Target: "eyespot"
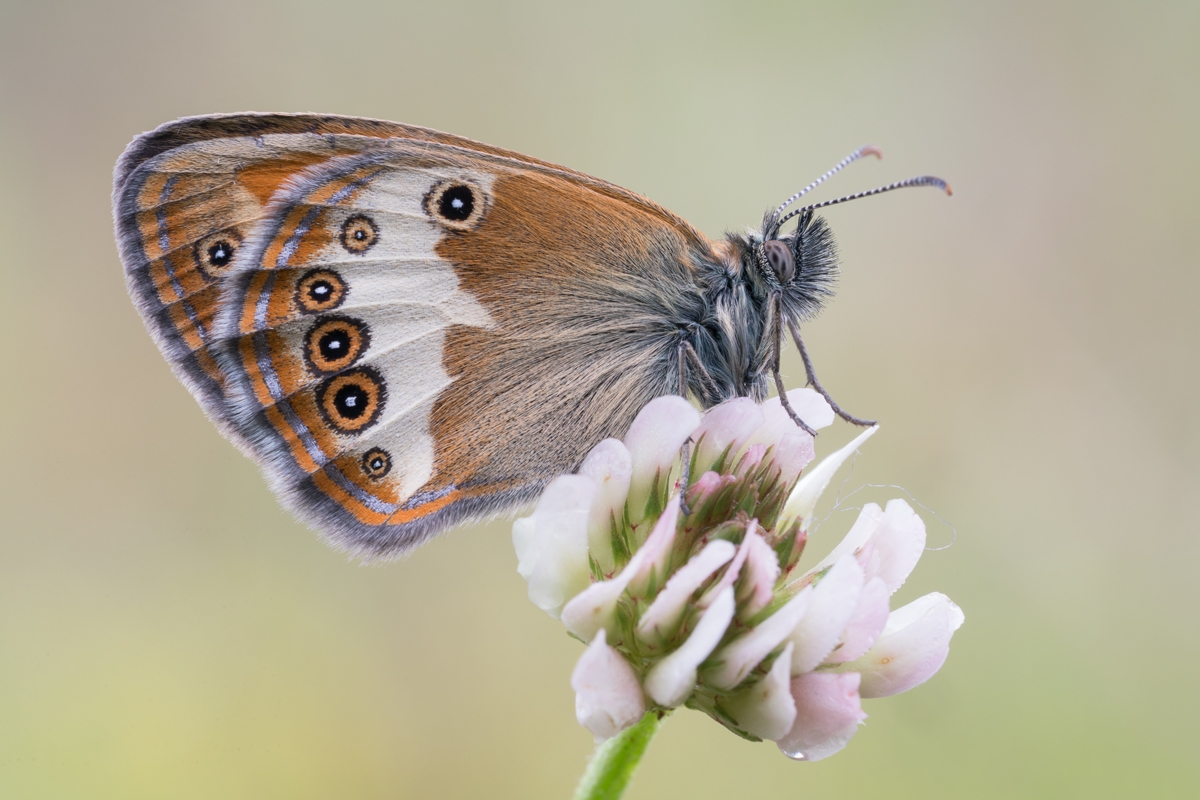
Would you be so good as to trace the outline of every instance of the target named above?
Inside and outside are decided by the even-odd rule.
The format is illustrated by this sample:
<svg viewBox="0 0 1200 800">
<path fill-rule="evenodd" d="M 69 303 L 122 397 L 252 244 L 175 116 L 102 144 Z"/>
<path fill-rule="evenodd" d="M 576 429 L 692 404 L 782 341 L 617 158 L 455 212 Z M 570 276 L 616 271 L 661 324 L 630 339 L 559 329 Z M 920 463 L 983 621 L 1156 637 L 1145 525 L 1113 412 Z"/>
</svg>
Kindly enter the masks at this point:
<svg viewBox="0 0 1200 800">
<path fill-rule="evenodd" d="M 791 282 L 795 274 L 795 261 L 790 248 L 782 241 L 773 239 L 763 243 L 763 250 L 767 261 L 779 282 L 785 285 Z"/>
<path fill-rule="evenodd" d="M 372 448 L 363 455 L 361 462 L 362 468 L 367 477 L 376 480 L 383 478 L 390 472 L 392 465 L 391 458 L 387 451 L 380 448 Z"/>
<path fill-rule="evenodd" d="M 305 274 L 298 283 L 295 298 L 295 304 L 302 313 L 311 314 L 332 310 L 341 305 L 347 293 L 347 286 L 338 273 L 324 269 L 316 269 Z"/>
<path fill-rule="evenodd" d="M 361 255 L 371 248 L 378 240 L 379 236 L 378 227 L 372 219 L 362 214 L 358 214 L 350 217 L 343 223 L 339 237 L 342 246 L 350 253 Z"/>
<path fill-rule="evenodd" d="M 198 241 L 194 247 L 194 259 L 199 269 L 210 278 L 218 278 L 226 274 L 236 252 L 243 239 L 236 229 L 229 229 L 209 235 Z"/>
<path fill-rule="evenodd" d="M 367 349 L 370 343 L 369 328 L 364 322 L 344 317 L 328 317 L 320 320 L 310 328 L 305 337 L 304 352 L 306 361 L 311 369 L 318 374 L 327 374 L 337 372 L 351 366 Z"/>
<path fill-rule="evenodd" d="M 330 426 L 340 433 L 350 435 L 361 432 L 377 421 L 386 399 L 385 384 L 377 372 L 369 367 L 363 367 L 332 377 L 317 389 L 317 403 L 321 413 Z"/>
<path fill-rule="evenodd" d="M 486 201 L 483 192 L 477 187 L 460 180 L 448 180 L 436 185 L 426 197 L 425 206 L 426 212 L 447 228 L 463 231 L 475 228 L 482 218 Z"/>
</svg>

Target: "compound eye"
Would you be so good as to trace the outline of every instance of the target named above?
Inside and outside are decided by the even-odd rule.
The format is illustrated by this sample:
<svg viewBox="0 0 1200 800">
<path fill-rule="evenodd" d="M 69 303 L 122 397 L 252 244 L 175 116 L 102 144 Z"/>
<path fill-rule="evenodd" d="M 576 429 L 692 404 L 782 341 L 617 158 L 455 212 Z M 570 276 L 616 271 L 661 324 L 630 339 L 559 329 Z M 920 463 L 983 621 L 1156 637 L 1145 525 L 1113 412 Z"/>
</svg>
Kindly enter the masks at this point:
<svg viewBox="0 0 1200 800">
<path fill-rule="evenodd" d="M 790 284 L 795 274 L 795 261 L 790 248 L 783 242 L 779 240 L 769 240 L 762 245 L 767 261 L 779 282 L 784 285 Z"/>
</svg>

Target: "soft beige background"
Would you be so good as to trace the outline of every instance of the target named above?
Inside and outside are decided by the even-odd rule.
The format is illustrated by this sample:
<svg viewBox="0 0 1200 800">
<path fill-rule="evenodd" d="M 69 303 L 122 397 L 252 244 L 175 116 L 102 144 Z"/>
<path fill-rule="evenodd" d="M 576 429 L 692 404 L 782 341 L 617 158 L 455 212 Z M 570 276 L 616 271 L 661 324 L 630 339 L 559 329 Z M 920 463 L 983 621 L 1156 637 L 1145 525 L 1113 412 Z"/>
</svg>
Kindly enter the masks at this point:
<svg viewBox="0 0 1200 800">
<path fill-rule="evenodd" d="M 845 752 L 819 765 L 792 764 L 768 744 L 746 744 L 695 712 L 676 714 L 655 743 L 629 797 L 1009 798 L 1194 797 L 1200 794 L 1196 512 L 1200 471 L 1197 185 L 1200 130 L 1200 4 L 1182 3 L 668 3 L 134 2 L 2 2 L 0 16 L 0 330 L 4 369 L 0 429 L 0 793 L 3 798 L 566 798 L 591 749 L 590 737 L 575 724 L 568 674 L 581 648 L 525 599 L 505 523 L 456 531 L 397 564 L 366 568 L 350 563 L 280 511 L 253 466 L 219 437 L 158 355 L 126 296 L 110 229 L 110 168 L 131 136 L 178 116 L 240 110 L 320 111 L 388 118 L 444 129 L 566 164 L 648 194 L 714 234 L 746 224 L 864 141 L 884 147 L 885 161 L 854 166 L 821 198 L 928 171 L 951 180 L 955 198 L 917 190 L 829 210 L 845 261 L 838 299 L 806 332 L 824 380 L 850 409 L 885 421 L 845 486 L 898 482 L 959 529 L 955 546 L 925 555 L 902 599 L 939 588 L 961 603 L 968 617 L 942 674 L 906 696 L 867 703 L 870 720 Z M 852 515 L 835 514 L 812 547 L 829 548 Z M 840 425 L 818 443 L 826 451 L 852 433 Z M 952 533 L 927 514 L 935 546 Z"/>
</svg>

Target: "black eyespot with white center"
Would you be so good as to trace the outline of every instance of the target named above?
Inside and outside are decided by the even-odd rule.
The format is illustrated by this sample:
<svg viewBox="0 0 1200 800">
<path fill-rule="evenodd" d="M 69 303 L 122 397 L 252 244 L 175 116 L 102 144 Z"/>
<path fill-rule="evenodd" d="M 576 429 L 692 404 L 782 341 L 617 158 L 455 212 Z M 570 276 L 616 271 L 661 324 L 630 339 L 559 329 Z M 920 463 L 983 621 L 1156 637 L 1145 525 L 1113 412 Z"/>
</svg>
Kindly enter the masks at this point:
<svg viewBox="0 0 1200 800">
<path fill-rule="evenodd" d="M 298 282 L 294 299 L 297 309 L 304 314 L 313 314 L 332 310 L 341 305 L 345 298 L 348 290 L 346 283 L 336 271 L 324 269 L 315 269 L 305 274 Z"/>
<path fill-rule="evenodd" d="M 390 472 L 392 465 L 391 456 L 381 448 L 372 448 L 363 455 L 361 462 L 362 468 L 367 477 L 376 480 L 383 478 Z"/>
<path fill-rule="evenodd" d="M 342 245 L 348 252 L 358 255 L 366 253 L 379 240 L 379 230 L 377 225 L 369 216 L 357 214 L 348 218 L 343 224 L 339 235 L 339 239 Z"/>
<path fill-rule="evenodd" d="M 335 394 L 334 405 L 340 415 L 348 420 L 356 420 L 366 412 L 369 399 L 366 388 L 356 384 L 348 384 L 339 388 Z"/>
<path fill-rule="evenodd" d="M 439 200 L 438 210 L 441 216 L 450 221 L 460 222 L 469 218 L 473 211 L 475 204 L 474 193 L 468 185 L 453 185 L 443 192 Z"/>
<path fill-rule="evenodd" d="M 370 343 L 369 327 L 363 322 L 352 318 L 338 316 L 321 318 L 305 335 L 304 352 L 306 362 L 312 371 L 318 374 L 330 374 L 352 366 L 367 350 Z"/>
<path fill-rule="evenodd" d="M 232 261 L 233 247 L 229 242 L 222 240 L 208 248 L 208 262 L 217 267 L 222 267 L 226 266 Z"/>
<path fill-rule="evenodd" d="M 221 277 L 226 274 L 237 250 L 241 246 L 242 238 L 236 229 L 228 229 L 205 237 L 196 243 L 194 250 L 194 259 L 201 272 L 208 277 L 213 279 Z"/>
<path fill-rule="evenodd" d="M 326 421 L 337 432 L 348 435 L 360 433 L 378 420 L 386 400 L 386 391 L 384 381 L 377 371 L 369 367 L 361 367 L 333 376 L 317 389 L 318 408 Z"/>
<path fill-rule="evenodd" d="M 457 180 L 447 180 L 436 185 L 427 196 L 425 202 L 426 212 L 441 224 L 451 230 L 464 231 L 474 229 L 482 219 L 486 203 L 485 195 L 479 187 L 465 181 Z"/>
<path fill-rule="evenodd" d="M 333 331 L 322 336 L 319 341 L 319 349 L 322 356 L 328 359 L 335 359 L 341 354 L 347 351 L 349 343 L 349 339 L 347 335 L 344 331 Z"/>
</svg>

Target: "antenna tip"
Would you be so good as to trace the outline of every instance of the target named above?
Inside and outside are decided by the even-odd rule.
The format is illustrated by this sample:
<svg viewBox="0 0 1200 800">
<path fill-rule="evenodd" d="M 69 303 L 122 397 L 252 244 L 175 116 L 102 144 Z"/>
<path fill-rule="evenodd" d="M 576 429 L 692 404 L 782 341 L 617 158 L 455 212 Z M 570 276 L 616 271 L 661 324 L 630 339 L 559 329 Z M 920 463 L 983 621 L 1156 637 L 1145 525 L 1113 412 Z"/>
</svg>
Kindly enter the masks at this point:
<svg viewBox="0 0 1200 800">
<path fill-rule="evenodd" d="M 860 156 L 864 157 L 868 155 L 873 155 L 878 159 L 882 159 L 883 155 L 881 150 L 875 146 L 871 145 L 864 145 L 859 151 Z"/>
<path fill-rule="evenodd" d="M 953 196 L 953 190 L 949 184 L 944 184 L 944 190 L 947 196 Z"/>
</svg>

